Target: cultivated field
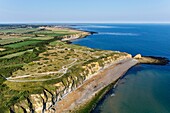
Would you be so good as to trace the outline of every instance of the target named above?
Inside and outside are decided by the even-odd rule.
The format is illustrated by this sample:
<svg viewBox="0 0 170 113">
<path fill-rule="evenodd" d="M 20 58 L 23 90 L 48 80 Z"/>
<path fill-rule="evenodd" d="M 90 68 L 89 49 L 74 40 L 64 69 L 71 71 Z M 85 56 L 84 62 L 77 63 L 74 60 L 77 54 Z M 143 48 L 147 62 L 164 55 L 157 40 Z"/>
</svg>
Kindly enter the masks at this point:
<svg viewBox="0 0 170 113">
<path fill-rule="evenodd" d="M 0 40 L 0 91 L 0 104 L 1 102 L 0 111 L 4 112 L 8 111 L 13 106 L 20 105 L 15 103 L 23 101 L 22 105 L 26 108 L 28 103 L 25 105 L 25 100 L 34 94 L 40 95 L 45 90 L 50 92 L 54 92 L 59 89 L 64 88 L 60 93 L 64 94 L 66 89 L 69 87 L 72 89 L 76 88 L 77 86 L 85 80 L 87 75 L 93 74 L 101 67 L 105 64 L 113 61 L 122 56 L 126 56 L 128 54 L 118 52 L 98 50 L 71 44 L 68 44 L 68 40 L 79 38 L 89 35 L 89 33 L 81 31 L 66 28 L 46 27 L 40 27 L 35 28 L 28 27 L 22 28 L 17 28 L 12 27 L 12 28 L 7 27 L 6 30 L 4 27 L 0 29 L 0 37 L 2 37 Z M 16 113 L 17 112 L 21 112 L 23 109 L 17 109 Z M 86 75 L 80 75 L 83 71 Z"/>
<path fill-rule="evenodd" d="M 0 111 L 6 113 L 12 105 L 17 102 L 24 99 L 23 96 L 33 93 L 37 93 L 42 91 L 42 86 L 44 82 L 49 81 L 54 79 L 59 80 L 58 78 L 66 74 L 67 70 L 78 62 L 78 59 L 74 58 L 73 52 L 74 51 L 70 52 L 64 49 L 66 48 L 66 43 L 58 41 L 65 37 L 60 37 L 62 36 L 83 33 L 80 31 L 67 29 L 67 28 L 42 27 L 39 26 L 32 28 L 33 27 L 13 26 L 6 26 L 0 27 L 0 93 L 0 104 L 1 102 Z M 16 80 L 35 80 L 36 82 L 17 83 Z M 57 48 L 61 48 L 57 44 L 63 44 L 63 50 Z M 70 60 L 67 54 L 71 54 Z M 18 76 L 18 78 L 9 78 L 11 77 L 15 77 Z M 48 82 L 44 86 L 48 86 Z M 36 80 L 41 80 L 39 82 Z"/>
</svg>

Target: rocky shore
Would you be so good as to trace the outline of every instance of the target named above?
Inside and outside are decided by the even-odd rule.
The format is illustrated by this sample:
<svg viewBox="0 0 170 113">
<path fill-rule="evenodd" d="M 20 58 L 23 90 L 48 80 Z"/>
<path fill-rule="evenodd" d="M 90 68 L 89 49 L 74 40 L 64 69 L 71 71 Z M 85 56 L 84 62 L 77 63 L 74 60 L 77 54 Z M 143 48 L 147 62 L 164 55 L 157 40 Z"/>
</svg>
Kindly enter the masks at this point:
<svg viewBox="0 0 170 113">
<path fill-rule="evenodd" d="M 139 64 L 148 64 L 161 65 L 165 65 L 169 63 L 169 60 L 167 58 L 161 57 L 147 56 L 143 56 L 140 54 L 139 54 L 134 57 L 137 61 L 138 59 Z"/>
<path fill-rule="evenodd" d="M 146 56 L 142 56 L 139 54 L 134 57 L 133 58 L 129 56 L 128 58 L 123 59 L 108 66 L 104 69 L 85 81 L 84 83 L 75 90 L 71 92 L 60 101 L 56 103 L 56 113 L 70 113 L 68 112 L 75 113 L 73 112 L 81 113 L 79 112 L 83 113 L 90 112 L 90 111 L 94 106 L 99 99 L 109 90 L 109 86 L 113 83 L 114 83 L 128 71 L 129 69 L 137 64 L 152 64 L 161 65 L 165 65 L 170 61 L 166 58 L 158 57 Z"/>
<path fill-rule="evenodd" d="M 100 98 L 102 98 L 116 81 L 126 73 L 129 69 L 137 64 L 147 64 L 166 65 L 169 61 L 168 59 L 160 57 L 144 56 L 143 56 L 139 54 L 134 57 L 132 57 L 132 55 L 126 53 L 125 52 L 123 56 L 120 56 L 121 52 L 116 52 L 115 50 L 115 54 L 107 56 L 108 57 L 96 57 L 96 59 L 92 61 L 88 62 L 81 67 L 82 71 L 78 72 L 78 76 L 72 75 L 70 70 L 69 76 L 63 79 L 63 81 L 58 82 L 54 84 L 55 85 L 53 86 L 58 88 L 56 90 L 52 90 L 44 89 L 42 93 L 38 94 L 31 94 L 27 99 L 22 101 L 18 104 L 18 103 L 13 106 L 10 109 L 10 111 L 14 111 L 14 109 L 18 110 L 20 108 L 22 108 L 22 110 L 27 111 L 39 113 L 71 113 L 69 112 L 78 113 L 89 113 Z M 60 40 L 68 43 L 66 44 L 70 44 L 72 40 L 85 37 L 95 33 L 96 32 L 92 32 L 82 31 L 74 29 L 66 28 L 74 32 L 78 32 L 75 34 L 70 34 L 62 36 L 58 36 L 57 38 L 62 39 Z M 41 29 L 54 30 L 59 29 L 59 30 L 63 28 L 56 28 L 44 27 Z"/>
<path fill-rule="evenodd" d="M 59 101 L 55 104 L 55 112 L 58 113 L 65 113 L 69 112 L 84 113 L 90 112 L 91 110 L 99 99 L 109 90 L 109 86 L 114 83 L 128 71 L 129 69 L 137 64 L 148 64 L 161 65 L 165 65 L 169 63 L 169 60 L 166 58 L 161 57 L 145 56 L 139 54 L 134 57 L 133 58 L 130 54 L 129 57 L 118 61 L 111 64 L 105 68 L 99 71 L 94 75 L 84 81 L 83 84 L 73 91 L 69 93 Z M 96 32 L 92 32 L 84 31 L 85 35 L 79 36 L 68 37 L 63 40 L 63 41 L 67 41 L 69 42 L 72 40 L 77 39 L 83 37 L 83 38 L 87 36 L 95 33 Z"/>
<path fill-rule="evenodd" d="M 125 72 L 138 63 L 138 61 L 134 59 L 129 57 L 130 58 L 126 58 L 114 63 L 101 71 L 95 75 L 88 79 L 79 87 L 75 90 L 70 93 L 66 96 L 60 101 L 56 103 L 56 113 L 64 113 L 71 112 L 83 113 L 87 112 L 85 111 L 84 110 L 90 101 L 93 101 L 93 97 L 94 99 L 98 94 L 101 91 L 108 86 L 113 83 L 117 80 L 122 76 L 123 76 Z M 93 104 L 95 104 L 94 102 Z"/>
<path fill-rule="evenodd" d="M 94 99 L 98 100 L 109 90 L 108 88 L 111 84 L 116 82 L 119 78 L 123 76 L 129 69 L 137 64 L 148 64 L 161 65 L 165 65 L 169 63 L 169 61 L 167 58 L 150 56 L 143 56 L 139 54 L 132 58 L 131 56 L 128 58 L 123 59 L 118 62 L 115 62 L 115 63 L 108 66 L 106 67 L 108 68 L 103 69 L 96 74 L 90 78 L 84 81 L 82 85 L 80 86 L 75 90 L 69 93 L 60 101 L 56 103 L 55 107 L 56 111 L 54 112 L 59 113 L 79 112 L 83 113 L 90 112 L 90 111 L 96 103 L 92 103 Z M 73 39 L 82 38 L 79 36 L 77 36 L 73 38 L 65 38 L 67 39 L 62 41 L 66 41 L 70 42 L 70 40 L 75 40 Z M 94 33 L 90 33 L 85 35 L 87 35 L 87 36 Z M 90 107 L 88 106 L 93 105 Z"/>
</svg>

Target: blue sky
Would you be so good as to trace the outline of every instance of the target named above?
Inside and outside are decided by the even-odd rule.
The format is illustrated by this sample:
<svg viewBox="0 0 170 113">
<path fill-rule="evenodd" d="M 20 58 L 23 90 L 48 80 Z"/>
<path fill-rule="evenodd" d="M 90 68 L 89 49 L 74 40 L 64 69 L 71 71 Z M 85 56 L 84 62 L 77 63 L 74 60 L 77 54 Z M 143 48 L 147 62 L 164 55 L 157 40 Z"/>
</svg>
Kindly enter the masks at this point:
<svg viewBox="0 0 170 113">
<path fill-rule="evenodd" d="M 0 23 L 7 22 L 29 22 L 33 23 L 42 22 L 108 22 L 112 23 L 117 22 L 170 22 L 170 0 L 0 0 Z"/>
</svg>

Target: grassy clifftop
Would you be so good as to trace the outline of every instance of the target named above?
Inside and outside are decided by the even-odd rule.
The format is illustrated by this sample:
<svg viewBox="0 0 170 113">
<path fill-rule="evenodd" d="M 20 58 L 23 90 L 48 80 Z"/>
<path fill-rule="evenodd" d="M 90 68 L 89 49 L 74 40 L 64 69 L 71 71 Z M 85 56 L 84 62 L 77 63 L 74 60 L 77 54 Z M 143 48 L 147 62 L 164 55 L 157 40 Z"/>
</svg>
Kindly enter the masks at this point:
<svg viewBox="0 0 170 113">
<path fill-rule="evenodd" d="M 65 40 L 69 40 L 89 35 L 89 33 L 65 28 L 44 27 L 32 28 L 6 28 L 0 29 L 1 36 L 0 45 L 1 43 L 0 60 L 1 61 L 0 68 L 0 73 L 1 77 L 0 88 L 1 93 L 0 96 L 0 101 L 1 105 L 0 110 L 4 112 L 8 112 L 9 111 L 18 113 L 27 111 L 28 112 L 35 111 L 37 112 L 54 110 L 55 103 L 61 100 L 63 96 L 75 89 L 80 85 L 87 79 L 91 77 L 95 73 L 96 73 L 105 66 L 116 61 L 127 57 L 130 54 L 124 53 L 98 50 L 80 46 L 66 43 Z"/>
</svg>

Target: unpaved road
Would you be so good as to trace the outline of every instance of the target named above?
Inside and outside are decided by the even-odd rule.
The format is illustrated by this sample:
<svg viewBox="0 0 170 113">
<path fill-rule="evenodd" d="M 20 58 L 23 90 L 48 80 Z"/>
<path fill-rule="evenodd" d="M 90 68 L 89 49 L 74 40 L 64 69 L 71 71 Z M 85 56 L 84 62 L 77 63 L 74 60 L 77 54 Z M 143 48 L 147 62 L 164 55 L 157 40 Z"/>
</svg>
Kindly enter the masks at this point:
<svg viewBox="0 0 170 113">
<path fill-rule="evenodd" d="M 74 64 L 75 66 L 75 64 L 77 61 L 76 57 L 75 59 L 71 59 L 74 61 L 71 63 L 63 66 L 61 67 L 63 68 L 58 71 L 48 72 L 42 73 L 38 73 L 37 72 L 38 76 L 35 76 L 35 77 L 42 76 L 40 77 L 45 76 L 46 76 L 50 74 L 52 74 L 63 73 L 61 75 L 53 78 L 45 79 L 31 80 L 20 80 L 18 79 L 30 77 L 34 77 L 34 76 L 30 75 L 26 75 L 14 77 L 9 77 L 5 79 L 11 82 L 40 82 L 56 79 L 62 77 L 63 75 L 67 73 L 68 69 L 72 67 Z"/>
</svg>

